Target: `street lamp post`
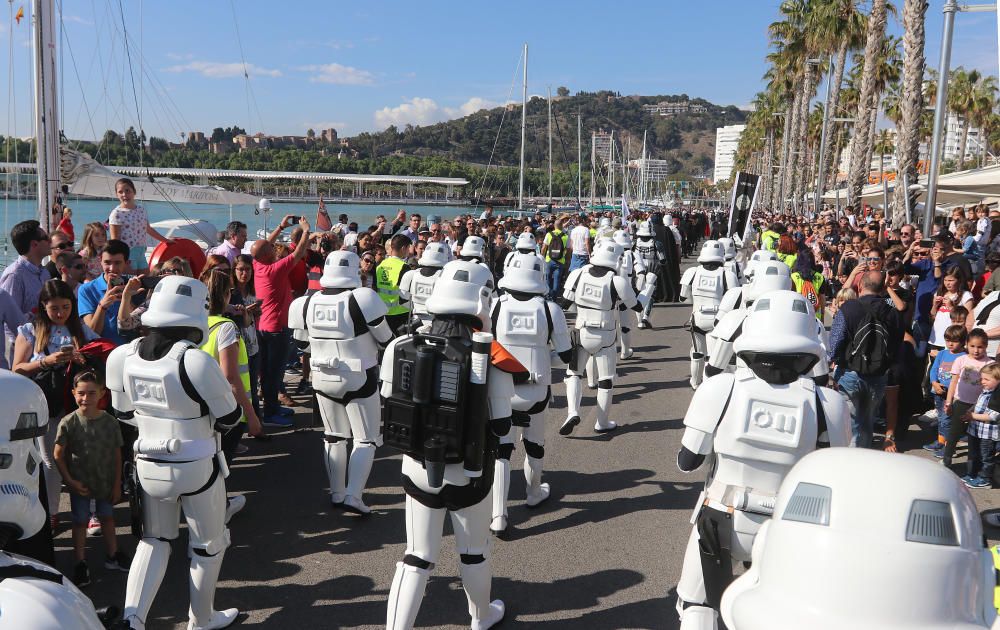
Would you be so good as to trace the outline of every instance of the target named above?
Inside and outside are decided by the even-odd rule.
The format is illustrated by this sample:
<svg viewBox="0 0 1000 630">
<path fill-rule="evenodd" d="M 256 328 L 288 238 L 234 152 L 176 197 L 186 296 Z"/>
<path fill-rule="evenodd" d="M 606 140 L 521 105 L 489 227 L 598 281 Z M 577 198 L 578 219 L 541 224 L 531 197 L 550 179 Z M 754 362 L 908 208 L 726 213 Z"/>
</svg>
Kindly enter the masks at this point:
<svg viewBox="0 0 1000 630">
<path fill-rule="evenodd" d="M 943 132 L 945 123 L 949 73 L 955 14 L 959 10 L 956 0 L 947 0 L 943 8 L 944 22 L 939 69 L 931 152 L 928 176 L 928 185 L 924 211 L 923 232 L 928 238 L 931 234 L 936 207 L 936 201 L 938 186 L 937 179 L 940 167 L 942 150 Z"/>
<path fill-rule="evenodd" d="M 814 199 L 814 211 L 818 214 L 821 210 L 821 199 L 823 184 L 825 177 L 825 155 L 827 143 L 828 125 L 831 113 L 828 106 L 830 102 L 833 77 L 833 71 L 834 59 L 832 54 L 830 57 L 830 69 L 827 83 L 826 100 L 821 130 L 821 140 L 819 152 L 819 161 Z"/>
</svg>

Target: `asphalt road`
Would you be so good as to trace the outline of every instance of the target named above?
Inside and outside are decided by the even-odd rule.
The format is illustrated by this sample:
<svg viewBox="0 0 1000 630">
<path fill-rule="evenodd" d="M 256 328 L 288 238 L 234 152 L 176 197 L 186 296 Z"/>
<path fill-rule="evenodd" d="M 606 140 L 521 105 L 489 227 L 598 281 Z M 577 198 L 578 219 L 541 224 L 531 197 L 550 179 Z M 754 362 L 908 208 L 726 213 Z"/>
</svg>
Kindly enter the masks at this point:
<svg viewBox="0 0 1000 630">
<path fill-rule="evenodd" d="M 492 543 L 493 596 L 507 602 L 506 628 L 676 628 L 673 589 L 679 577 L 690 515 L 705 473 L 681 474 L 674 464 L 684 417 L 692 393 L 687 381 L 689 336 L 683 325 L 691 310 L 686 305 L 657 305 L 652 330 L 634 331 L 635 358 L 619 363 L 611 418 L 622 426 L 610 435 L 593 433 L 594 395 L 585 387 L 583 409 L 588 415 L 570 438 L 558 436 L 557 429 L 565 416 L 564 388 L 559 380 L 548 414 L 545 481 L 552 485 L 552 499 L 533 510 L 525 508 L 521 448 L 515 452 L 510 506 L 511 536 Z M 364 498 L 375 512 L 364 518 L 330 508 L 322 457 L 322 438 L 304 407 L 295 418 L 299 429 L 276 434 L 270 442 L 246 439 L 250 452 L 237 459 L 227 483 L 229 492 L 247 495 L 247 506 L 230 524 L 232 543 L 226 554 L 216 599 L 218 608 L 235 607 L 241 609 L 240 626 L 263 628 L 377 628 L 385 624 L 387 597 L 396 562 L 401 561 L 405 546 L 404 510 L 399 457 L 381 448 Z M 468 628 L 469 619 L 450 528 L 446 524 L 446 539 L 417 620 L 417 627 Z M 188 603 L 186 533 L 174 542 L 170 567 L 151 612 L 148 629 L 185 628 Z M 94 583 L 84 590 L 98 606 L 123 603 L 126 574 L 103 569 L 103 546 L 98 538 L 89 538 L 87 547 Z M 67 531 L 56 539 L 58 568 L 71 573 L 73 548 Z M 919 447 L 930 434 L 914 431 L 903 446 L 913 455 L 926 457 Z M 983 509 L 1000 505 L 996 491 L 978 490 L 973 493 Z M 120 526 L 120 544 L 131 555 L 136 541 Z M 127 523 L 127 505 L 116 510 L 119 524 Z M 63 493 L 64 519 L 69 502 Z"/>
</svg>

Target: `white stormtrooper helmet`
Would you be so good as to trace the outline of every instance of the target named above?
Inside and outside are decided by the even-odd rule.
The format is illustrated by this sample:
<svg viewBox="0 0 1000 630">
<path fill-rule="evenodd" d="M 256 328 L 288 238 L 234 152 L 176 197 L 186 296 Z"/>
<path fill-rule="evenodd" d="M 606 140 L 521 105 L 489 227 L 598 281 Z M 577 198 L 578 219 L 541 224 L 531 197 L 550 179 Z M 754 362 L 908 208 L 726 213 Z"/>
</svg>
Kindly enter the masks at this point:
<svg viewBox="0 0 1000 630">
<path fill-rule="evenodd" d="M 484 239 L 478 236 L 468 236 L 465 240 L 462 248 L 460 251 L 460 256 L 467 257 L 473 257 L 483 259 L 486 244 Z"/>
<path fill-rule="evenodd" d="M 322 288 L 356 288 L 361 286 L 360 271 L 360 258 L 352 251 L 333 251 L 326 257 L 320 284 Z"/>
<path fill-rule="evenodd" d="M 623 247 L 610 239 L 601 239 L 595 247 L 590 259 L 590 263 L 595 266 L 613 269 L 617 267 L 619 260 L 623 254 Z"/>
<path fill-rule="evenodd" d="M 4 370 L 0 370 L 0 395 L 5 401 L 6 412 L 0 413 L 0 527 L 8 527 L 16 530 L 15 538 L 27 538 L 38 532 L 45 523 L 45 511 L 38 498 L 41 458 L 34 438 L 45 435 L 49 419 L 46 399 L 41 389 L 29 378 Z"/>
<path fill-rule="evenodd" d="M 804 296 L 789 290 L 778 290 L 761 295 L 755 302 L 744 324 L 743 332 L 734 344 L 734 351 L 760 379 L 772 384 L 788 384 L 805 374 L 823 357 L 823 347 L 817 336 L 816 320 L 812 306 Z"/>
<path fill-rule="evenodd" d="M 446 264 L 434 286 L 434 290 L 426 305 L 428 312 L 432 315 L 464 314 L 477 317 L 486 332 L 490 330 L 489 308 L 493 291 L 493 276 L 485 267 L 472 261 L 456 260 Z"/>
<path fill-rule="evenodd" d="M 436 242 L 429 242 L 426 246 L 424 251 L 418 260 L 418 265 L 426 267 L 434 267 L 439 268 L 444 266 L 450 259 L 448 248 L 444 243 Z"/>
<path fill-rule="evenodd" d="M 636 236 L 639 237 L 648 238 L 652 236 L 652 232 L 648 222 L 644 221 L 639 224 L 636 232 Z"/>
<path fill-rule="evenodd" d="M 514 252 L 502 278 L 498 282 L 498 287 L 506 290 L 539 295 L 543 295 L 548 292 L 548 288 L 541 258 L 533 253 Z"/>
<path fill-rule="evenodd" d="M 611 227 L 611 219 L 607 217 L 602 217 L 599 222 L 599 230 Z"/>
<path fill-rule="evenodd" d="M 770 292 L 780 290 L 792 290 L 792 283 L 790 277 L 790 271 L 787 265 L 779 261 L 771 261 L 759 265 L 751 283 L 746 286 L 744 295 L 748 305 L 753 303 L 759 297 Z"/>
<path fill-rule="evenodd" d="M 518 235 L 515 246 L 515 249 L 521 252 L 538 252 L 538 246 L 535 236 L 529 232 L 523 232 Z"/>
<path fill-rule="evenodd" d="M 734 240 L 728 237 L 724 237 L 717 240 L 723 246 L 725 259 L 727 261 L 735 260 L 736 250 Z"/>
<path fill-rule="evenodd" d="M 716 240 L 707 240 L 703 245 L 697 260 L 698 263 L 721 263 L 725 262 L 725 252 L 724 248 L 720 242 Z"/>
<path fill-rule="evenodd" d="M 744 271 L 744 275 L 749 278 L 751 278 L 755 272 L 757 267 L 768 261 L 777 261 L 776 253 L 770 250 L 762 249 L 754 251 L 749 260 Z"/>
<path fill-rule="evenodd" d="M 629 249 L 634 245 L 628 233 L 623 230 L 617 230 L 613 236 L 614 242 L 615 242 L 622 246 L 623 249 Z"/>
<path fill-rule="evenodd" d="M 952 472 L 928 460 L 865 449 L 831 448 L 812 452 L 799 461 L 781 483 L 773 516 L 763 525 L 752 548 L 752 567 L 726 590 L 720 606 L 725 625 L 732 630 L 830 630 L 848 628 L 967 630 L 989 628 L 997 613 L 992 607 L 995 579 L 991 554 L 983 545 L 982 527 L 976 504 L 962 482 Z M 906 602 L 889 605 L 902 596 Z"/>
<path fill-rule="evenodd" d="M 142 314 L 142 324 L 150 328 L 182 327 L 200 330 L 202 334 L 201 338 L 193 342 L 200 344 L 208 337 L 208 293 L 206 285 L 196 279 L 175 275 L 168 275 L 157 284 L 150 299 L 148 310 Z"/>
</svg>

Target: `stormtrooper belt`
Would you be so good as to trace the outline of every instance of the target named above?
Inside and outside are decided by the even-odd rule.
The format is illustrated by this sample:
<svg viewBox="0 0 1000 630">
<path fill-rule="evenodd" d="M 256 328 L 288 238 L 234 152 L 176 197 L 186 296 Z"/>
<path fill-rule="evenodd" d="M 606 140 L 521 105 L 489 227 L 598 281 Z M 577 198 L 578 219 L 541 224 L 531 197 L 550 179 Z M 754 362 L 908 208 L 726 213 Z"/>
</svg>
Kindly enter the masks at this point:
<svg viewBox="0 0 1000 630">
<path fill-rule="evenodd" d="M 776 499 L 774 495 L 756 492 L 751 489 L 731 486 L 727 486 L 723 494 L 723 501 L 718 501 L 708 498 L 704 499 L 703 506 L 726 512 L 731 514 L 738 511 L 767 516 L 773 515 Z"/>
</svg>

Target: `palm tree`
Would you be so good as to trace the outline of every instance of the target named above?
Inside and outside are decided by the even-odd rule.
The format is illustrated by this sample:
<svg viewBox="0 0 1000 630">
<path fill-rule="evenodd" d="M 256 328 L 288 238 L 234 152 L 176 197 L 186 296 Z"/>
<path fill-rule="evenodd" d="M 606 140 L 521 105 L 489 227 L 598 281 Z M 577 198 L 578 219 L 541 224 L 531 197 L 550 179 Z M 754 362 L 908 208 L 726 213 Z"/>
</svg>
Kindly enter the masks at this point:
<svg viewBox="0 0 1000 630">
<path fill-rule="evenodd" d="M 864 63 L 861 78 L 860 96 L 855 131 L 855 146 L 851 156 L 851 165 L 849 175 L 848 203 L 856 206 L 859 201 L 869 165 L 863 162 L 872 144 L 872 130 L 867 122 L 873 117 L 873 110 L 877 111 L 878 101 L 875 72 L 878 54 L 884 46 L 885 32 L 887 17 L 886 0 L 872 0 L 872 7 L 868 19 L 864 57 Z"/>
<path fill-rule="evenodd" d="M 874 151 L 879 154 L 880 158 L 879 165 L 879 182 L 883 181 L 885 175 L 884 164 L 886 154 L 890 154 L 895 150 L 895 146 L 893 136 L 887 129 L 882 129 L 876 136 L 873 145 Z"/>
<path fill-rule="evenodd" d="M 879 48 L 874 68 L 874 76 L 875 92 L 877 96 L 877 103 L 881 103 L 881 96 L 886 90 L 888 86 L 899 81 L 902 68 L 902 60 L 899 49 L 900 39 L 892 36 L 884 37 L 882 44 Z M 876 107 L 872 112 L 869 122 L 871 137 L 874 138 L 877 132 L 877 118 L 881 107 Z M 873 149 L 870 145 L 868 151 L 865 155 L 866 164 L 870 165 L 873 155 Z"/>
<path fill-rule="evenodd" d="M 960 137 L 957 164 L 959 171 L 964 165 L 969 127 L 969 114 L 974 106 L 975 90 L 981 76 L 978 70 L 967 71 L 961 66 L 953 71 L 949 80 L 948 103 L 949 110 L 957 116 L 960 127 Z"/>
<path fill-rule="evenodd" d="M 925 44 L 925 16 L 928 6 L 927 0 L 905 0 L 903 7 L 903 68 L 901 88 L 898 98 L 897 145 L 897 179 L 894 189 L 892 223 L 897 228 L 905 219 L 906 197 L 909 193 L 903 183 L 916 182 L 918 177 L 919 144 L 922 138 L 922 115 L 925 101 L 923 96 L 925 64 L 924 48 Z"/>
<path fill-rule="evenodd" d="M 779 13 L 784 19 L 771 24 L 768 29 L 775 52 L 767 56 L 772 64 L 771 77 L 793 77 L 792 101 L 786 111 L 785 132 L 783 136 L 783 152 L 780 199 L 782 203 L 794 189 L 800 150 L 800 120 L 804 114 L 803 102 L 807 103 L 811 96 L 810 75 L 808 68 L 808 24 L 812 0 L 786 0 L 779 6 Z"/>
<path fill-rule="evenodd" d="M 973 88 L 972 98 L 970 100 L 970 107 L 967 113 L 969 123 L 966 127 L 965 133 L 967 137 L 969 126 L 975 126 L 978 130 L 979 149 L 978 153 L 981 161 L 984 153 L 986 139 L 987 135 L 984 130 L 990 121 L 991 116 L 996 106 L 997 89 L 996 78 L 992 76 L 983 77 Z"/>
</svg>

